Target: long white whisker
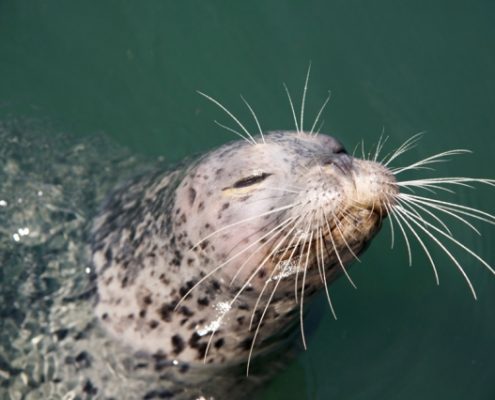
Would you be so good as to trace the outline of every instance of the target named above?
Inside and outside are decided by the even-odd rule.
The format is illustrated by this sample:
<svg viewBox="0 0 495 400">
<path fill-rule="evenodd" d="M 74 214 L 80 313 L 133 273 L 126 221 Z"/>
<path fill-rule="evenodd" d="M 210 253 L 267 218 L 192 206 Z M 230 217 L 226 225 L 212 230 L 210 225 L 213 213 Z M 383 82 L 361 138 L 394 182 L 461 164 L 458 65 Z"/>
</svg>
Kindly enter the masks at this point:
<svg viewBox="0 0 495 400">
<path fill-rule="evenodd" d="M 394 152 L 388 159 L 385 163 L 385 159 L 389 156 L 387 155 L 381 160 L 381 164 L 385 165 L 383 166 L 388 166 L 392 161 L 401 155 L 415 147 L 417 142 L 419 141 L 424 134 L 424 132 L 419 132 L 408 139 L 400 146 Z"/>
<path fill-rule="evenodd" d="M 301 289 L 300 315 L 300 323 L 301 335 L 304 349 L 307 350 L 306 340 L 304 330 L 304 322 L 303 318 L 304 310 L 304 299 L 305 285 L 306 279 L 309 260 L 310 250 L 312 243 L 313 235 L 314 233 L 312 229 L 308 243 L 308 247 L 306 255 L 306 259 L 303 274 Z"/>
<path fill-rule="evenodd" d="M 395 241 L 395 232 L 393 224 L 392 218 L 389 218 L 389 222 L 391 235 L 391 249 L 395 248 L 394 247 Z M 384 206 L 386 210 L 388 215 L 392 214 L 391 213 L 391 208 L 392 206 L 388 203 L 384 203 Z"/>
<path fill-rule="evenodd" d="M 277 271 L 277 267 L 280 263 L 280 260 L 272 270 L 261 291 L 254 306 L 252 316 L 250 321 L 249 330 L 251 330 L 254 318 L 254 314 L 257 308 L 266 288 Z M 300 224 L 303 221 L 306 214 L 297 218 L 293 226 L 289 231 L 278 243 L 276 247 L 262 262 L 266 262 L 278 249 L 286 240 L 289 236 Z M 295 240 L 297 236 L 294 234 L 291 240 L 280 257 L 281 260 L 289 250 L 290 247 Z"/>
<path fill-rule="evenodd" d="M 198 247 L 202 243 L 206 240 L 217 234 L 233 227 L 259 218 L 265 216 L 282 211 L 286 210 L 299 205 L 303 202 L 296 202 L 291 204 L 274 209 L 254 216 L 250 217 L 244 219 L 228 225 L 224 226 L 209 234 L 196 243 L 191 249 L 192 250 Z"/>
<path fill-rule="evenodd" d="M 300 120 L 300 124 L 299 124 L 301 131 L 304 131 L 304 118 L 305 106 L 306 96 L 309 78 L 310 74 L 311 67 L 311 63 L 310 61 L 308 68 L 305 81 L 302 98 L 301 105 Z"/>
<path fill-rule="evenodd" d="M 256 115 L 256 114 L 251 106 L 243 96 L 242 95 L 240 96 L 243 102 L 245 103 L 252 115 L 258 128 L 260 135 L 262 139 L 263 143 L 266 143 L 260 123 Z"/>
<path fill-rule="evenodd" d="M 409 242 L 408 237 L 404 228 L 402 225 L 402 224 L 398 218 L 396 218 L 396 221 L 402 233 L 405 240 L 406 245 L 408 254 L 408 265 L 411 266 L 412 266 L 412 254 L 411 247 Z M 397 210 L 398 208 L 397 204 L 394 208 L 394 210 Z"/>
<path fill-rule="evenodd" d="M 295 125 L 296 130 L 298 133 L 301 132 L 301 131 L 298 124 L 297 117 L 295 111 L 294 105 L 288 88 L 286 84 L 284 82 L 283 84 L 284 88 L 286 92 L 290 105 Z"/>
<path fill-rule="evenodd" d="M 318 112 L 311 128 L 310 133 L 311 135 L 314 131 L 315 127 L 316 127 L 321 116 L 329 101 L 331 97 L 331 91 L 328 91 L 328 95 Z M 319 132 L 319 128 L 318 131 L 316 132 Z"/>
<path fill-rule="evenodd" d="M 301 236 L 301 238 L 305 238 L 302 245 L 299 252 L 300 254 L 299 260 L 303 256 L 303 252 L 307 242 L 308 244 L 308 236 L 314 215 L 313 215 L 308 223 L 308 225 L 306 229 Z M 299 303 L 298 296 L 298 292 L 297 292 L 299 273 L 299 268 L 297 268 L 297 269 L 294 282 L 294 291 L 295 299 L 296 303 Z M 310 242 L 308 246 L 309 246 L 310 246 Z M 308 251 L 309 251 L 309 247 L 308 247 Z"/>
<path fill-rule="evenodd" d="M 334 213 L 332 211 L 332 215 L 334 219 L 336 222 L 336 227 L 344 243 L 348 249 L 349 251 L 358 262 L 362 262 L 361 261 L 357 255 L 355 253 L 345 238 L 345 236 L 340 228 L 341 223 L 340 222 Z M 343 214 L 345 218 L 347 217 L 345 216 L 347 215 Z"/>
<path fill-rule="evenodd" d="M 214 123 L 224 129 L 235 134 L 250 144 L 254 144 L 253 143 L 250 139 L 246 137 L 236 130 L 228 126 L 221 123 L 216 120 L 214 120 Z"/>
<path fill-rule="evenodd" d="M 210 96 L 200 91 L 197 91 L 197 93 L 214 103 L 236 122 L 240 128 L 244 131 L 249 138 L 250 140 L 253 144 L 257 144 L 256 140 L 254 138 L 241 122 L 224 106 L 218 101 Z"/>
<path fill-rule="evenodd" d="M 439 285 L 439 275 L 436 266 L 430 253 L 423 241 L 410 224 L 404 216 L 399 212 L 395 213 L 390 214 L 397 219 L 400 218 L 406 225 L 417 240 L 423 249 L 432 267 L 434 273 L 436 284 Z"/>
<path fill-rule="evenodd" d="M 410 211 L 414 212 L 419 218 L 423 218 L 423 216 L 415 209 L 417 208 L 421 210 L 429 215 L 439 223 L 445 230 L 448 234 L 453 235 L 453 234 L 446 224 L 437 216 L 433 213 L 424 207 L 418 204 L 400 197 L 401 196 L 397 196 L 396 198 L 399 203 L 403 205 L 408 207 Z M 473 226 L 466 221 L 466 223 L 470 225 L 471 227 Z"/>
<path fill-rule="evenodd" d="M 471 281 L 462 267 L 458 261 L 439 239 L 437 238 L 424 227 L 419 223 L 415 219 L 414 214 L 411 214 L 406 210 L 399 206 L 397 206 L 394 211 L 398 212 L 403 213 L 404 216 L 408 216 L 410 221 L 414 223 L 417 226 L 433 240 L 448 256 L 453 262 L 463 276 L 474 298 L 477 299 L 476 292 L 473 285 Z M 439 231 L 447 237 L 449 237 L 442 232 L 443 231 Z"/>
<path fill-rule="evenodd" d="M 234 275 L 231 280 L 231 284 L 235 281 L 244 268 L 245 266 L 254 255 L 260 250 L 269 244 L 273 239 L 277 238 L 278 234 L 289 225 L 294 221 L 292 219 L 288 219 L 286 224 L 280 227 L 281 228 L 274 232 L 271 238 L 269 238 L 250 254 L 238 269 Z M 270 252 L 270 255 L 265 258 L 259 266 L 261 266 L 265 264 L 272 254 Z M 265 239 L 266 238 L 262 238 L 261 240 Z"/>
<path fill-rule="evenodd" d="M 185 293 L 176 305 L 175 309 L 177 309 L 182 302 L 189 296 L 191 292 L 203 282 L 227 264 L 251 248 L 256 245 L 262 240 L 273 233 L 273 232 L 286 224 L 290 220 L 296 217 L 290 217 L 281 223 L 276 226 L 275 227 L 252 243 L 247 246 L 233 256 L 229 257 L 226 261 L 223 262 L 203 277 Z"/>
<path fill-rule="evenodd" d="M 405 167 L 399 168 L 392 170 L 395 176 L 405 171 L 420 167 L 431 164 L 446 161 L 443 157 L 471 153 L 471 150 L 461 149 L 454 149 L 448 151 L 442 152 L 428 157 L 413 163 Z"/>
<path fill-rule="evenodd" d="M 430 215 L 438 221 L 446 230 L 449 234 L 453 236 L 453 234 L 445 224 L 436 216 L 430 211 L 420 205 L 423 204 L 436 210 L 444 213 L 449 215 L 465 224 L 467 226 L 479 235 L 481 236 L 481 234 L 477 228 L 472 224 L 464 218 L 458 215 L 454 212 L 450 211 L 444 207 L 432 204 L 428 204 L 427 202 L 409 199 L 404 199 L 399 196 L 398 199 L 406 204 L 413 205 L 418 208 L 422 209 L 422 210 Z"/>
<path fill-rule="evenodd" d="M 324 285 L 327 300 L 331 313 L 336 321 L 337 317 L 330 295 L 328 285 L 326 278 L 324 258 L 323 245 L 324 239 L 322 234 L 322 236 L 320 242 L 321 252 L 320 250 L 321 258 L 321 278 Z M 319 262 L 318 265 L 320 264 Z"/>
<path fill-rule="evenodd" d="M 454 203 L 430 198 L 416 195 L 400 193 L 400 197 L 404 198 L 413 199 L 429 203 L 434 203 L 439 205 L 450 210 L 478 219 L 490 224 L 495 224 L 495 215 L 490 214 L 486 212 L 470 207 Z"/>
<path fill-rule="evenodd" d="M 323 209 L 322 208 L 323 218 L 325 221 L 329 234 L 330 239 L 335 253 L 342 270 L 350 284 L 352 285 L 354 289 L 357 289 L 357 287 L 353 281 L 344 265 L 340 255 L 337 249 L 328 220 L 325 213 Z"/>
<path fill-rule="evenodd" d="M 260 327 L 265 315 L 274 296 L 279 285 L 283 278 L 281 276 L 275 283 L 274 287 L 266 304 L 264 308 L 252 340 L 250 351 L 248 356 L 247 369 L 247 374 L 249 371 L 250 363 L 256 339 L 259 333 Z M 271 273 L 269 279 L 267 279 L 255 305 L 249 328 L 251 330 L 255 310 L 257 309 L 260 299 L 267 286 L 271 281 L 275 272 L 280 264 L 280 261 L 279 261 Z M 294 235 L 286 248 L 280 258 L 280 260 L 284 257 L 287 252 L 297 236 Z M 303 221 L 305 217 L 308 213 L 300 217 L 295 223 L 294 229 Z M 288 260 L 289 264 L 296 249 L 294 248 Z"/>
<path fill-rule="evenodd" d="M 489 270 L 493 274 L 495 274 L 495 269 L 491 266 L 483 259 L 478 255 L 466 246 L 459 241 L 443 231 L 434 225 L 423 219 L 423 223 L 442 235 L 458 246 L 469 254 L 475 258 Z M 409 211 L 401 207 L 397 207 L 407 215 L 411 217 L 414 222 L 417 223 L 417 217 Z"/>
</svg>

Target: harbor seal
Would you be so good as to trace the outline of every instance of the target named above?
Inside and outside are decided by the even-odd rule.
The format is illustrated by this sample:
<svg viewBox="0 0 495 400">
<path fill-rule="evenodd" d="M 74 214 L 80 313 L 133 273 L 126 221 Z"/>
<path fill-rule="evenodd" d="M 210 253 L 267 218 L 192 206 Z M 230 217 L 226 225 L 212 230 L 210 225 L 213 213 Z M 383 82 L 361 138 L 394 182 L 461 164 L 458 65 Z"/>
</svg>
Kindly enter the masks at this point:
<svg viewBox="0 0 495 400">
<path fill-rule="evenodd" d="M 476 182 L 493 185 L 493 179 L 437 178 L 401 181 L 396 178 L 401 172 L 431 164 L 463 151 L 456 150 L 438 154 L 404 167 L 390 168 L 391 163 L 414 145 L 418 138 L 414 136 L 383 160 L 378 159 L 383 143 L 379 142 L 373 156 L 357 158 L 349 154 L 337 138 L 303 129 L 302 116 L 296 130 L 242 135 L 244 140 L 232 142 L 172 169 L 159 165 L 126 180 L 97 207 L 97 214 L 67 213 L 58 203 L 61 182 L 56 176 L 40 197 L 51 195 L 46 203 L 58 213 L 46 215 L 47 222 L 60 221 L 47 229 L 41 223 L 38 237 L 26 222 L 11 235 L 9 249 L 38 268 L 38 278 L 31 281 L 18 276 L 11 290 L 28 293 L 44 307 L 18 306 L 19 312 L 3 331 L 7 338 L 17 337 L 0 362 L 3 377 L 9 380 L 8 393 L 11 398 L 219 399 L 247 397 L 278 370 L 294 352 L 296 334 L 305 348 L 304 316 L 313 297 L 323 290 L 333 311 L 328 286 L 341 275 L 353 282 L 345 269 L 363 252 L 388 217 L 391 228 L 403 233 L 410 252 L 407 229 L 425 250 L 436 274 L 435 264 L 424 241 L 428 238 L 445 250 L 475 292 L 459 261 L 445 247 L 442 240 L 453 242 L 494 272 L 489 264 L 452 236 L 446 224 L 431 211 L 447 214 L 473 227 L 466 217 L 493 222 L 495 217 L 473 208 L 404 192 L 408 188 L 435 188 Z M 84 170 L 74 169 L 70 172 L 89 176 L 102 168 L 93 165 Z M 106 182 L 94 196 L 93 203 L 99 203 Z M 33 216 L 33 209 L 23 205 L 22 216 Z M 103 181 L 88 181 L 85 188 L 89 189 Z M 130 175 L 135 163 L 128 163 L 125 168 Z M 13 293 L 4 290 L 6 300 Z M 16 243 L 24 243 L 21 253 Z M 90 243 L 90 249 L 80 243 Z"/>
</svg>

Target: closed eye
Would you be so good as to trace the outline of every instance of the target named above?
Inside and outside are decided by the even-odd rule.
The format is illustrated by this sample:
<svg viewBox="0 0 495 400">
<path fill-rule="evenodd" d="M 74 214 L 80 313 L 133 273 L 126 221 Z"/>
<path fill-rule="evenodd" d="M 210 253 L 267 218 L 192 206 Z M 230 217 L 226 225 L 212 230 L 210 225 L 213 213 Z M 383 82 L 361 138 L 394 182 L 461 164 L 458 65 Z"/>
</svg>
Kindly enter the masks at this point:
<svg viewBox="0 0 495 400">
<path fill-rule="evenodd" d="M 266 173 L 262 173 L 260 174 L 259 174 L 240 179 L 239 181 L 235 182 L 232 188 L 242 188 L 250 186 L 259 183 L 264 180 L 269 176 L 273 174 Z"/>
</svg>

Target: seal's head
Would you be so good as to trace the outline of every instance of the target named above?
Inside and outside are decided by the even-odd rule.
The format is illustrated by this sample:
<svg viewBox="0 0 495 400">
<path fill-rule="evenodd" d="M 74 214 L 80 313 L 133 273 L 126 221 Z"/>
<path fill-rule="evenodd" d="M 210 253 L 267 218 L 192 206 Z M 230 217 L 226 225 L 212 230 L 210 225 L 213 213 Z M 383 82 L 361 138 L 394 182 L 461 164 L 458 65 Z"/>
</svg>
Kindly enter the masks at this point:
<svg viewBox="0 0 495 400">
<path fill-rule="evenodd" d="M 300 132 L 275 132 L 266 135 L 256 143 L 239 141 L 227 144 L 205 155 L 188 167 L 149 177 L 128 185 L 115 193 L 95 224 L 94 263 L 96 267 L 99 299 L 96 311 L 106 328 L 134 349 L 186 362 L 230 363 L 248 360 L 256 341 L 256 350 L 268 349 L 287 336 L 302 312 L 304 300 L 336 278 L 363 249 L 380 227 L 397 190 L 393 175 L 383 166 L 375 162 L 356 159 L 347 153 L 339 141 L 326 135 Z"/>
<path fill-rule="evenodd" d="M 379 163 L 355 158 L 348 154 L 341 143 L 333 137 L 299 132 L 275 132 L 267 135 L 256 144 L 241 141 L 228 144 L 206 155 L 182 182 L 175 205 L 190 216 L 182 228 L 198 253 L 213 261 L 209 263 L 214 269 L 220 266 L 213 274 L 227 281 L 235 279 L 251 288 L 260 289 L 275 275 L 287 275 L 307 265 L 308 270 L 317 260 L 326 265 L 347 264 L 376 233 L 397 191 L 394 175 Z M 205 274 L 213 273 L 211 268 Z"/>
</svg>

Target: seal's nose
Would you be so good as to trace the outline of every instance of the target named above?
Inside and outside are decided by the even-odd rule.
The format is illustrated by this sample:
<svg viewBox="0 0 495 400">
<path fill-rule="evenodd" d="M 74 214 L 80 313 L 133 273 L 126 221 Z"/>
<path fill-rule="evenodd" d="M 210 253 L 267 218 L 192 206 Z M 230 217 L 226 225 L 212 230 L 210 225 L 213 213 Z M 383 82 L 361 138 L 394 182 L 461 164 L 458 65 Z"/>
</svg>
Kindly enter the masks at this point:
<svg viewBox="0 0 495 400">
<path fill-rule="evenodd" d="M 322 161 L 324 166 L 328 165 L 332 165 L 339 169 L 343 174 L 348 175 L 350 174 L 353 167 L 352 157 L 346 154 L 332 154 L 324 157 Z"/>
</svg>

